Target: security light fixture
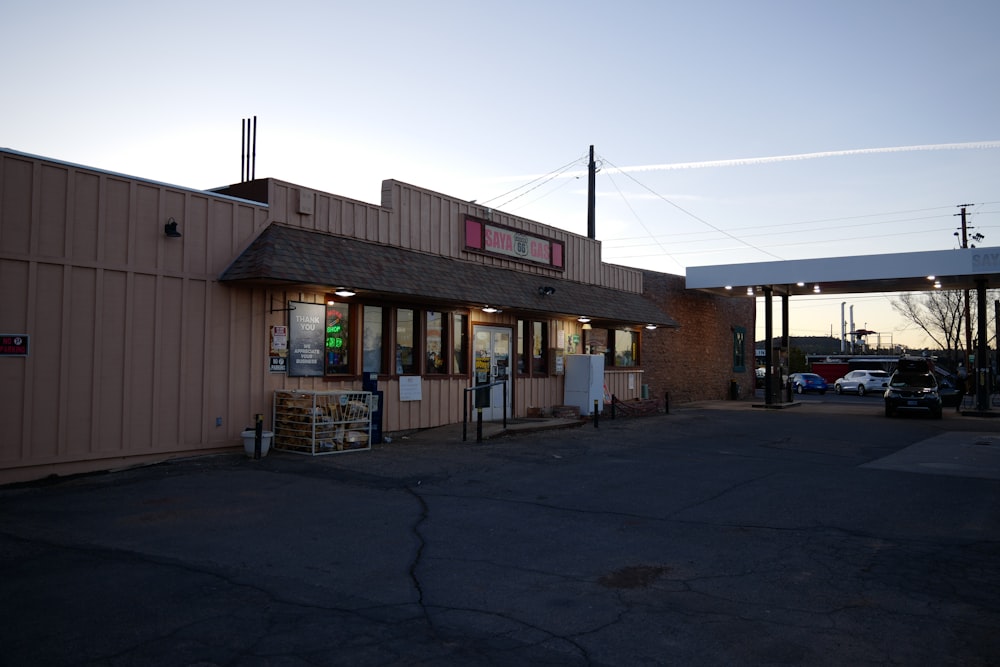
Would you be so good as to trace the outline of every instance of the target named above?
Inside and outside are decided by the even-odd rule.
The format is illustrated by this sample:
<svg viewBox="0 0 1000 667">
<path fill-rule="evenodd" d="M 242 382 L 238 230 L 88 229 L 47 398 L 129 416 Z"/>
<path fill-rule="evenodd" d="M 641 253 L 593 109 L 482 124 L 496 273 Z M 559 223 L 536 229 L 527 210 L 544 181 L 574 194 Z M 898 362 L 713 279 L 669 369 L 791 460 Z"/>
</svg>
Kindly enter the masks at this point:
<svg viewBox="0 0 1000 667">
<path fill-rule="evenodd" d="M 538 294 L 541 296 L 548 296 L 553 295 L 556 291 L 554 287 L 548 286 L 540 286 L 538 289 Z"/>
<path fill-rule="evenodd" d="M 182 236 L 181 232 L 177 229 L 178 225 L 177 221 L 171 217 L 164 226 L 164 232 L 166 237 L 171 238 L 179 238 Z"/>
</svg>

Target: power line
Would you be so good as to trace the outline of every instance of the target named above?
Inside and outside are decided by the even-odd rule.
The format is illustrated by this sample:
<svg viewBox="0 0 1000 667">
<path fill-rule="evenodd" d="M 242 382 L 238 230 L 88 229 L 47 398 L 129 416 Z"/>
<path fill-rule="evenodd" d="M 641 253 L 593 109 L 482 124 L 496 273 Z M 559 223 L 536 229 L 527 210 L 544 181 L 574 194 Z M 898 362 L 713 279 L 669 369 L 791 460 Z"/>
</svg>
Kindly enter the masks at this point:
<svg viewBox="0 0 1000 667">
<path fill-rule="evenodd" d="M 646 190 L 659 199 L 669 204 L 689 217 L 725 236 L 746 246 L 771 257 L 778 260 L 785 259 L 746 241 L 710 223 L 672 201 L 639 181 L 629 173 L 623 171 L 608 159 L 601 157 L 602 161 L 607 163 L 641 187 Z"/>
<path fill-rule="evenodd" d="M 500 208 L 521 197 L 559 176 L 572 167 L 577 165 L 586 158 L 586 154 L 549 173 L 538 177 L 524 184 L 518 186 L 506 192 L 484 201 L 478 203 L 484 206 L 489 203 L 535 184 L 538 184 L 494 208 Z"/>
</svg>

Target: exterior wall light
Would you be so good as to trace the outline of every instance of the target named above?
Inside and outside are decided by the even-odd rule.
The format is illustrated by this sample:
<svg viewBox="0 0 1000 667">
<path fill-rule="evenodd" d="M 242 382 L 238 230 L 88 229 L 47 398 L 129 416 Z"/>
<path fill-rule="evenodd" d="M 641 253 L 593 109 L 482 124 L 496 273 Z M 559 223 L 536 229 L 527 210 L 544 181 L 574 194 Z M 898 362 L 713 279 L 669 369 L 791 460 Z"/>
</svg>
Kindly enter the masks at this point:
<svg viewBox="0 0 1000 667">
<path fill-rule="evenodd" d="M 182 236 L 181 232 L 177 229 L 178 225 L 177 221 L 171 217 L 164 226 L 164 233 L 166 237 L 171 238 L 179 238 Z"/>
</svg>

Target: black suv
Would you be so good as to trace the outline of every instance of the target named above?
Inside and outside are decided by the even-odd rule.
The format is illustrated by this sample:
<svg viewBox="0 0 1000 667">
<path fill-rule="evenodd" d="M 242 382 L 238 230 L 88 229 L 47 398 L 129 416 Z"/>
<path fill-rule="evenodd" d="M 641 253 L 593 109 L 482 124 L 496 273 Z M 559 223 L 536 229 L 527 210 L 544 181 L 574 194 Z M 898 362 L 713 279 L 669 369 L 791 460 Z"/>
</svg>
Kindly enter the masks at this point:
<svg viewBox="0 0 1000 667">
<path fill-rule="evenodd" d="M 942 402 L 938 389 L 938 385 L 928 360 L 920 357 L 901 357 L 884 394 L 885 416 L 891 417 L 898 411 L 922 411 L 929 412 L 931 416 L 938 419 L 942 418 Z"/>
</svg>

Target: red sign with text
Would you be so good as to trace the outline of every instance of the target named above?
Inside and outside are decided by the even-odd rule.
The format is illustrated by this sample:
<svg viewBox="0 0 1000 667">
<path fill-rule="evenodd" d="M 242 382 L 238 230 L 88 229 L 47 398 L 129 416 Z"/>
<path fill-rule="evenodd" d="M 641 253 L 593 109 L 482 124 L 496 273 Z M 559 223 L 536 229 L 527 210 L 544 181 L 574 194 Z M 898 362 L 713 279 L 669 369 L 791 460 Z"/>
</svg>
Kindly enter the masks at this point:
<svg viewBox="0 0 1000 667">
<path fill-rule="evenodd" d="M 29 338 L 27 334 L 0 334 L 0 356 L 28 356 L 28 350 Z"/>
<path fill-rule="evenodd" d="M 562 242 L 541 237 L 472 217 L 465 217 L 465 248 L 469 250 L 507 257 L 521 261 L 540 264 L 560 270 L 564 270 L 564 246 Z"/>
</svg>

